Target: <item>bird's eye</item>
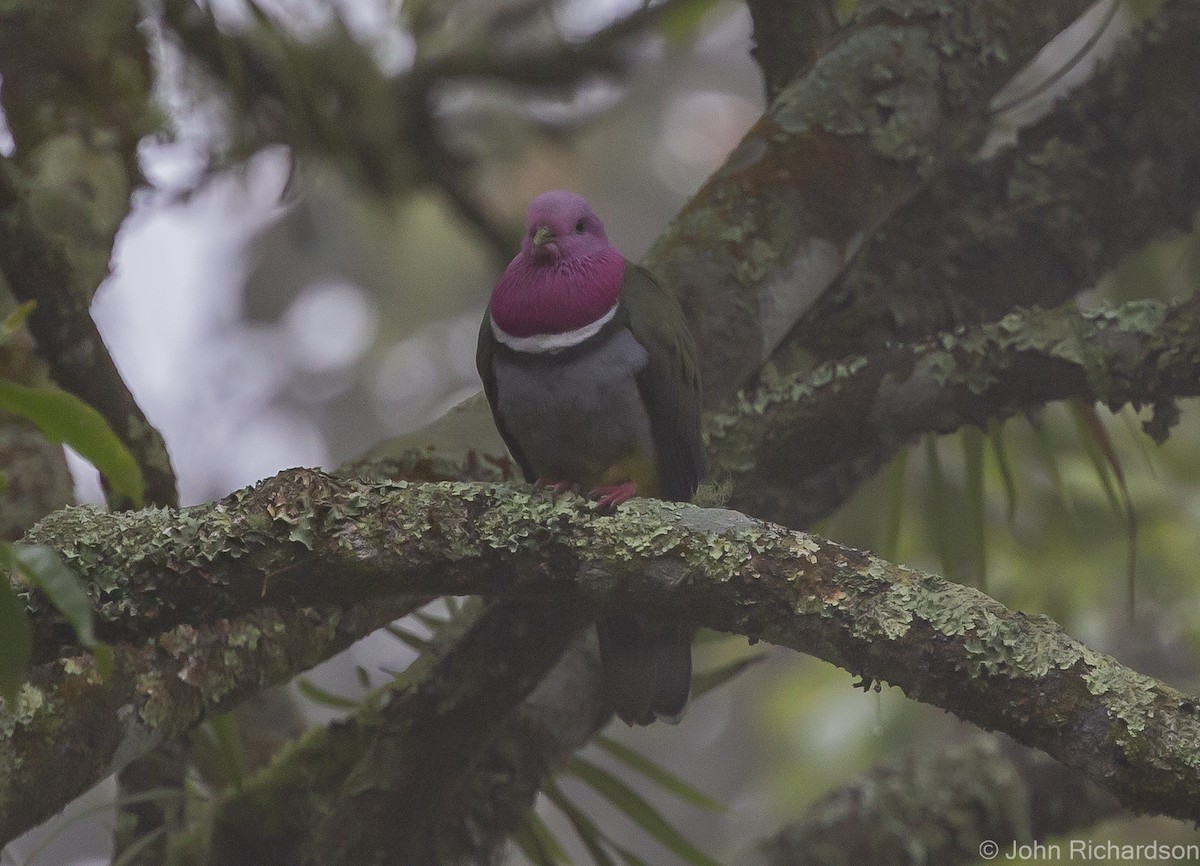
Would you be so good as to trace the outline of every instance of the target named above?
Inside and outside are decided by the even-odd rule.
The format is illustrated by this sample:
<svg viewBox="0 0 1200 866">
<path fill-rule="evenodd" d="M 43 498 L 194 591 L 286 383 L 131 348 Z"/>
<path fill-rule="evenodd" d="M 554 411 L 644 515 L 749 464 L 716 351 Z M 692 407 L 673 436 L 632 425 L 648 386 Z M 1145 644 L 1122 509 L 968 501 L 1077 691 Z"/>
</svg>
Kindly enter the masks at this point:
<svg viewBox="0 0 1200 866">
<path fill-rule="evenodd" d="M 583 234 L 585 230 L 585 221 L 581 218 L 575 225 L 574 229 L 577 234 Z"/>
</svg>

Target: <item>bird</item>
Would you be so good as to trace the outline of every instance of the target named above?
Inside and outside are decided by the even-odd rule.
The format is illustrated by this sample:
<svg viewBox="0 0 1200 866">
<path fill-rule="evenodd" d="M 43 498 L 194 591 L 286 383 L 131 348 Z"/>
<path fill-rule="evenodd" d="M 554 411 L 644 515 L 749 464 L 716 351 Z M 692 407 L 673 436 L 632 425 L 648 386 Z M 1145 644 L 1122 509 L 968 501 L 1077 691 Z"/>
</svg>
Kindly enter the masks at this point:
<svg viewBox="0 0 1200 866">
<path fill-rule="evenodd" d="M 599 510 L 611 511 L 635 495 L 675 501 L 690 501 L 707 470 L 700 428 L 701 386 L 695 345 L 678 298 L 645 269 L 627 260 L 609 240 L 603 224 L 583 196 L 565 189 L 541 193 L 530 202 L 521 247 L 495 285 L 480 328 L 476 361 L 496 426 L 526 480 L 562 491 L 577 490 L 590 494 Z M 687 703 L 691 684 L 691 630 L 681 622 L 649 617 L 616 606 L 602 614 L 596 624 L 607 695 L 616 715 L 629 725 L 647 725 L 659 719 L 677 723 Z"/>
</svg>

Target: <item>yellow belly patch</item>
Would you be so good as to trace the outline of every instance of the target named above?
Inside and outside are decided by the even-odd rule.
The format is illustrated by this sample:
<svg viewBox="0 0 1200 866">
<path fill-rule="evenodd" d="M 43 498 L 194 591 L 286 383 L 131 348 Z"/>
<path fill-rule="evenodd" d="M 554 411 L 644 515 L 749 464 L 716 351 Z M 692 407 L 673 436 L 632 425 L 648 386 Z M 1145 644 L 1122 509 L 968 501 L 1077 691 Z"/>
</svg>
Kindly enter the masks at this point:
<svg viewBox="0 0 1200 866">
<path fill-rule="evenodd" d="M 629 481 L 635 484 L 638 496 L 659 497 L 661 493 L 661 487 L 657 464 L 653 456 L 638 449 L 625 453 L 598 475 L 594 481 L 584 486 L 588 488 L 617 485 Z"/>
</svg>

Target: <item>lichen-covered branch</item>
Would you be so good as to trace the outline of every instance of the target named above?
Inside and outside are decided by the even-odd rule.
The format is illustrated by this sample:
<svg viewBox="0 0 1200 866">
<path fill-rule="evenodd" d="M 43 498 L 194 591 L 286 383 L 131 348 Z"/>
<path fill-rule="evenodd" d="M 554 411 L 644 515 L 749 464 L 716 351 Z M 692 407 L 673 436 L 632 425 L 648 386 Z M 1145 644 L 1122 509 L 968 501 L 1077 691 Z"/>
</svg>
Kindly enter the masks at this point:
<svg viewBox="0 0 1200 866">
<path fill-rule="evenodd" d="M 869 1 L 858 4 L 855 19 L 805 73 L 787 86 L 729 157 L 652 246 L 642 262 L 680 293 L 700 347 L 706 406 L 715 410 L 754 375 L 802 315 L 831 284 L 865 240 L 943 168 L 968 156 L 991 123 L 987 104 L 1004 83 L 1047 42 L 1091 4 L 1087 2 L 1038 3 L 1033 0 L 993 0 L 971 3 Z"/>
<path fill-rule="evenodd" d="M 547 777 L 564 766 L 569 758 L 611 719 L 594 640 L 576 642 L 526 700 L 506 715 L 475 718 L 490 742 L 486 750 L 452 776 L 438 775 L 437 791 L 455 790 L 454 803 L 430 826 L 428 813 L 422 823 L 407 821 L 402 828 L 389 821 L 387 830 L 407 835 L 400 843 L 420 849 L 404 863 L 484 861 L 518 828 Z M 381 714 L 370 710 L 357 713 L 338 727 L 313 730 L 264 771 L 214 804 L 208 862 L 223 864 L 303 861 L 312 844 L 311 831 L 333 809 L 351 771 L 380 740 Z M 437 648 L 427 650 L 398 688 L 423 688 L 427 678 L 445 682 L 441 671 L 432 669 L 434 662 L 467 628 L 456 620 L 453 633 L 440 632 L 434 639 Z M 489 665 L 473 665 L 457 685 L 464 698 L 496 701 L 496 674 Z M 381 774 L 406 772 L 394 753 L 374 770 Z M 287 827 L 279 825 L 279 815 L 286 815 Z"/>
<path fill-rule="evenodd" d="M 1053 310 L 1017 310 L 995 323 L 963 330 L 914 346 L 900 346 L 822 366 L 813 372 L 788 376 L 741 398 L 730 412 L 711 417 L 706 428 L 715 465 L 734 479 L 732 506 L 795 526 L 806 526 L 842 501 L 805 494 L 833 468 L 862 462 L 880 464 L 919 433 L 947 433 L 970 424 L 979 426 L 1052 401 L 1073 398 L 1102 402 L 1110 407 L 1154 405 L 1154 415 L 1145 427 L 1160 442 L 1177 416 L 1174 399 L 1200 395 L 1200 302 L 1193 298 L 1185 303 L 1132 302 L 1117 308 L 1082 313 L 1072 304 Z"/>
<path fill-rule="evenodd" d="M 973 589 L 894 565 L 862 552 L 730 512 L 636 500 L 614 515 L 598 515 L 577 496 L 555 499 L 548 492 L 475 484 L 404 485 L 337 479 L 315 471 L 292 470 L 218 503 L 179 514 L 157 511 L 105 516 L 87 508 L 57 513 L 38 525 L 31 538 L 56 546 L 90 583 L 109 626 L 124 635 L 171 635 L 220 623 L 221 614 L 264 615 L 279 609 L 348 605 L 406 594 L 575 595 L 595 607 L 617 598 L 652 613 L 661 609 L 693 623 L 763 639 L 824 658 L 870 681 L 898 684 L 911 697 L 945 708 L 986 729 L 1003 729 L 1113 790 L 1127 806 L 1192 819 L 1200 817 L 1200 714 L 1195 701 L 1072 640 L 1047 618 L 1012 612 Z M 150 738 L 163 727 L 177 733 L 170 690 L 149 691 L 167 704 L 140 700 L 146 690 L 113 694 L 92 683 L 87 670 L 61 673 L 51 698 L 71 688 L 101 689 L 83 709 L 72 703 L 75 723 L 88 731 L 89 757 L 67 780 L 56 779 L 54 803 L 37 802 L 29 783 L 54 755 L 38 755 L 48 724 L 71 727 L 42 709 L 62 709 L 63 698 L 48 699 L 40 680 L 18 712 L 5 711 L 0 760 L 25 772 L 0 774 L 0 805 L 23 799 L 25 820 L 46 813 L 83 789 L 89 777 L 137 754 L 129 728 Z M 168 666 L 155 668 L 162 682 L 174 682 Z M 56 754 L 69 752 L 77 738 L 64 738 Z M 11 818 L 4 830 L 24 829 Z"/>
<path fill-rule="evenodd" d="M 379 730 L 351 770 L 329 812 L 318 819 L 314 863 L 346 863 L 435 864 L 462 860 L 461 806 L 466 787 L 480 761 L 504 731 L 514 712 L 561 658 L 580 629 L 590 621 L 586 607 L 574 603 L 569 593 L 494 602 L 480 615 L 463 638 L 453 642 L 438 661 L 436 676 L 423 677 L 393 697 L 382 710 Z M 396 815 L 406 816 L 403 822 L 394 821 Z"/>
<path fill-rule="evenodd" d="M 1086 0 L 1042 4 L 1033 0 L 995 0 L 966 4 L 869 0 L 805 75 L 788 85 L 731 156 L 656 243 L 643 262 L 681 291 L 702 351 L 708 405 L 715 408 L 746 383 L 877 226 L 917 193 L 932 174 L 967 157 L 990 125 L 989 100 L 1036 52 L 1091 4 Z M 419 59 L 406 74 L 387 79 L 374 68 L 368 51 L 336 28 L 321 42 L 306 45 L 279 32 L 222 33 L 208 13 L 189 0 L 167 0 L 165 21 L 187 52 L 221 80 L 257 127 L 248 135 L 253 146 L 284 140 L 296 153 L 329 156 L 380 191 L 401 192 L 446 173 L 429 154 L 428 138 L 438 135 L 427 101 L 435 83 L 450 80 L 501 80 L 524 87 L 562 86 L 586 72 L 620 67 L 622 41 L 654 20 L 669 3 L 631 13 L 579 46 L 500 53 L 487 42 Z"/>
<path fill-rule="evenodd" d="M 1056 306 L 1091 286 L 1124 257 L 1153 240 L 1190 230 L 1200 197 L 1200 64 L 1194 63 L 1200 28 L 1196 0 L 1169 0 L 1155 17 L 1134 32 L 1086 83 L 1060 101 L 1047 116 L 1023 132 L 1017 143 L 992 157 L 951 166 L 905 205 L 870 239 L 825 296 L 807 314 L 773 361 L 790 370 L 789 353 L 803 352 L 802 357 L 835 358 L 879 349 L 887 341 L 922 339 L 960 324 L 998 318 L 1016 305 Z"/>
<path fill-rule="evenodd" d="M 35 667 L 15 706 L 0 708 L 0 838 L 4 843 L 46 819 L 97 782 L 166 741 L 191 729 L 209 714 L 230 709 L 241 700 L 313 666 L 373 630 L 410 611 L 413 605 L 404 599 L 377 599 L 370 605 L 337 608 L 263 609 L 198 627 L 182 624 L 162 630 L 154 639 L 139 645 L 116 644 L 113 672 L 102 679 L 90 655 L 68 655 Z"/>
<path fill-rule="evenodd" d="M 810 220 L 823 231 L 846 223 L 834 211 L 854 198 L 846 189 L 881 185 L 867 173 L 850 175 L 811 154 L 793 152 L 792 137 L 809 149 L 831 134 L 821 123 L 796 136 L 756 137 L 754 130 L 663 235 L 643 262 L 685 291 L 694 332 L 704 348 L 706 404 L 718 414 L 710 427 L 717 462 L 739 482 L 734 505 L 747 512 L 802 527 L 833 511 L 911 435 L 976 422 L 1001 405 L 1000 389 L 988 396 L 944 387 L 895 422 L 884 414 L 885 401 L 875 401 L 873 375 L 906 381 L 902 368 L 914 357 L 908 349 L 893 347 L 901 333 L 925 342 L 946 322 L 1003 316 L 1017 300 L 1048 307 L 1079 292 L 1120 257 L 1184 224 L 1200 201 L 1200 167 L 1194 142 L 1200 138 L 1200 65 L 1188 62 L 1200 33 L 1195 0 L 1171 0 L 1094 78 L 1023 136 L 1019 146 L 981 164 L 948 161 L 935 181 L 885 218 L 854 259 L 835 255 L 837 244 L 806 239 L 793 220 Z M 757 346 L 778 303 L 789 305 L 777 327 L 787 330 L 816 301 L 805 322 L 771 357 L 772 374 L 742 397 L 736 391 L 762 361 L 745 346 Z M 832 108 L 815 97 L 836 98 L 820 73 L 837 47 L 782 95 L 771 111 Z M 1189 394 L 1190 361 L 1177 356 L 1176 397 Z M 807 265 L 792 271 L 774 255 L 776 240 Z M 1060 396 L 1091 396 L 1073 379 Z M 849 386 L 843 378 L 870 358 L 869 364 Z M 811 370 L 812 356 L 834 359 L 826 368 Z M 831 271 L 807 268 L 820 262 L 825 248 Z M 794 406 L 774 424 L 774 406 Z M 830 157 L 848 152 L 829 138 Z M 1008 392 L 1020 385 L 1014 370 L 1007 377 Z M 789 182 L 812 184 L 803 197 Z M 962 397 L 973 404 L 958 412 L 952 404 Z M 830 296 L 815 300 L 839 273 Z M 853 82 L 854 68 L 838 73 Z M 1099 393 L 1109 403 L 1125 399 Z"/>
<path fill-rule="evenodd" d="M 129 210 L 131 192 L 141 180 L 137 162 L 137 143 L 156 123 L 151 97 L 150 61 L 136 0 L 105 0 L 81 6 L 68 0 L 29 0 L 5 4 L 0 13 L 0 73 L 4 78 L 3 105 L 16 147 L 13 157 L 0 160 L 0 271 L 16 298 L 38 304 L 27 323 L 56 383 L 97 409 L 137 459 L 146 481 L 146 501 L 166 505 L 177 503 L 175 479 L 163 441 L 136 404 L 115 367 L 88 312 L 93 293 L 107 275 L 114 237 Z M 111 495 L 113 507 L 128 507 L 122 496 Z"/>
<path fill-rule="evenodd" d="M 869 863 L 873 866 L 964 866 L 979 862 L 982 842 L 997 843 L 1001 853 L 1014 841 L 1024 845 L 1084 828 L 1119 811 L 1118 799 L 1090 783 L 1081 772 L 1069 770 L 1047 756 L 993 736 L 979 735 L 945 750 L 911 754 L 882 765 L 812 804 L 801 818 L 783 829 L 759 846 L 766 866 L 799 866 L 818 862 L 824 866 L 848 866 Z"/>
</svg>

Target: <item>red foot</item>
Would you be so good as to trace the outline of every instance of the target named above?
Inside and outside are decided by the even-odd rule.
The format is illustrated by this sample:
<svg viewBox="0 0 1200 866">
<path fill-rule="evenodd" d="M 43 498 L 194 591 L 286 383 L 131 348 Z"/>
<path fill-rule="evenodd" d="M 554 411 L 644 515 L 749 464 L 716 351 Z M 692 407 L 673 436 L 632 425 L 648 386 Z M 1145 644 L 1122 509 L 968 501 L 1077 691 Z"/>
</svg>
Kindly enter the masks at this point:
<svg viewBox="0 0 1200 866">
<path fill-rule="evenodd" d="M 597 487 L 591 491 L 590 496 L 596 499 L 596 508 L 600 511 L 614 511 L 618 505 L 637 495 L 637 489 L 635 483 L 630 481 L 618 485 L 604 486 Z"/>
<path fill-rule="evenodd" d="M 535 481 L 535 486 L 541 488 L 548 488 L 552 490 L 556 496 L 569 492 L 579 493 L 580 487 L 578 483 L 565 481 L 555 481 L 544 478 L 540 478 Z"/>
</svg>

